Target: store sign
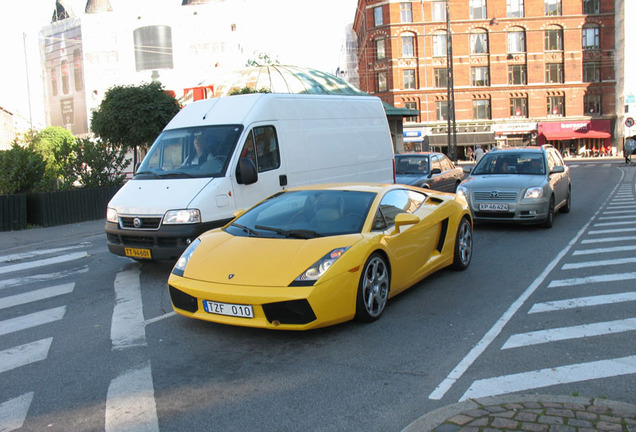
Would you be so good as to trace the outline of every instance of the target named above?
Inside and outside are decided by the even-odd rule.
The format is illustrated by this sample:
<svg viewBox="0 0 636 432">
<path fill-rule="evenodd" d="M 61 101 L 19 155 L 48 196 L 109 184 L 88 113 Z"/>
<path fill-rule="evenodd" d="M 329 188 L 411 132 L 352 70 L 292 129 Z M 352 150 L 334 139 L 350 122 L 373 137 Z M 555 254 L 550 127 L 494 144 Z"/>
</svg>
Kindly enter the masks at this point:
<svg viewBox="0 0 636 432">
<path fill-rule="evenodd" d="M 413 137 L 421 137 L 422 135 L 422 131 L 418 131 L 420 130 L 416 131 L 403 131 L 403 136 L 408 138 L 408 137 L 412 138 Z"/>
<path fill-rule="evenodd" d="M 514 123 L 492 124 L 492 131 L 499 134 L 514 134 L 529 133 L 537 130 L 537 122 L 524 122 L 522 123 Z"/>
</svg>

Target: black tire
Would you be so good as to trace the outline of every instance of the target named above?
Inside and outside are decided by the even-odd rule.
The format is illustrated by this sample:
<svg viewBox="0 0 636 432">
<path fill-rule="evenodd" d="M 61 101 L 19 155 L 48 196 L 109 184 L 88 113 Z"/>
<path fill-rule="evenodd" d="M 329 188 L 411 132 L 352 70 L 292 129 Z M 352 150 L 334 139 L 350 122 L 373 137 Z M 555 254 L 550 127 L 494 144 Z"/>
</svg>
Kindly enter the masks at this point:
<svg viewBox="0 0 636 432">
<path fill-rule="evenodd" d="M 571 186 L 569 186 L 568 189 L 568 194 L 566 199 L 566 203 L 562 206 L 560 211 L 563 213 L 569 213 L 571 209 Z"/>
<path fill-rule="evenodd" d="M 381 315 L 385 309 L 390 288 L 390 274 L 388 265 L 383 255 L 375 251 L 369 258 L 365 264 L 360 278 L 357 295 L 355 320 L 363 322 L 371 322 L 377 320 Z"/>
<path fill-rule="evenodd" d="M 459 224 L 455 240 L 453 269 L 462 271 L 468 268 L 472 259 L 473 243 L 473 235 L 472 226 L 467 217 L 464 217 Z"/>
<path fill-rule="evenodd" d="M 545 228 L 552 228 L 553 226 L 554 216 L 555 212 L 554 207 L 555 209 L 555 200 L 554 196 L 551 196 L 548 207 L 548 212 L 545 220 L 542 226 Z"/>
</svg>

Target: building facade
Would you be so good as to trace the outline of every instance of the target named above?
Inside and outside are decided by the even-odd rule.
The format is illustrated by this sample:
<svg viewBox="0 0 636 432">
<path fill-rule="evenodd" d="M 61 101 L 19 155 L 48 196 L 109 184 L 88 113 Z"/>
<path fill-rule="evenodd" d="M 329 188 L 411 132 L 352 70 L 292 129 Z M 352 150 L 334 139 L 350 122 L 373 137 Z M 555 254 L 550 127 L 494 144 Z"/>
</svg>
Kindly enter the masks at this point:
<svg viewBox="0 0 636 432">
<path fill-rule="evenodd" d="M 620 144 L 612 141 L 617 119 L 616 92 L 615 1 L 580 0 L 359 0 L 354 25 L 358 39 L 359 81 L 362 90 L 380 97 L 392 105 L 416 110 L 420 115 L 407 118 L 405 125 L 405 150 L 436 148 L 447 151 L 449 126 L 456 131 L 457 159 L 465 159 L 467 148 L 551 143 L 565 154 L 580 155 L 608 152 L 616 153 Z"/>
</svg>

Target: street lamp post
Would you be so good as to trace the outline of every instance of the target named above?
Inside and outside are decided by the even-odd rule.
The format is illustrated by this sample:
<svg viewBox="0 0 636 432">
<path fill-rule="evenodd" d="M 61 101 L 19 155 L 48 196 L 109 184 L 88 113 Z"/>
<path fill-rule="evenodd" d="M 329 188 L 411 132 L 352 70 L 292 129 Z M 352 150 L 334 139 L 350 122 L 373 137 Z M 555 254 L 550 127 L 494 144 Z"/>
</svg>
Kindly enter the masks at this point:
<svg viewBox="0 0 636 432">
<path fill-rule="evenodd" d="M 447 138 L 449 157 L 453 162 L 457 162 L 457 146 L 456 125 L 455 110 L 454 89 L 453 66 L 452 43 L 452 38 L 450 28 L 449 3 L 450 0 L 446 0 L 446 26 L 447 36 L 446 41 L 447 45 L 446 49 L 447 59 L 446 63 L 447 69 L 447 124 Z"/>
</svg>

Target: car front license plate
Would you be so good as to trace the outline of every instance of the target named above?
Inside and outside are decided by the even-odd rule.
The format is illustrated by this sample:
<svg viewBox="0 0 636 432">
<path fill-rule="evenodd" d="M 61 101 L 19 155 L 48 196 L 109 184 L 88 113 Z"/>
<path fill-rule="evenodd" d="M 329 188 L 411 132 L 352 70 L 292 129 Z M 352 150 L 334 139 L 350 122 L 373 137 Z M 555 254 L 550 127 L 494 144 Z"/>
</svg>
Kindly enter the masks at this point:
<svg viewBox="0 0 636 432">
<path fill-rule="evenodd" d="M 124 251 L 126 256 L 128 257 L 137 258 L 148 259 L 152 259 L 151 253 L 150 249 L 129 248 L 125 248 Z"/>
<path fill-rule="evenodd" d="M 479 210 L 481 211 L 500 212 L 504 212 L 509 210 L 509 207 L 507 203 L 480 203 L 479 206 Z"/>
<path fill-rule="evenodd" d="M 251 305 L 246 305 L 223 303 L 204 300 L 203 304 L 205 311 L 212 314 L 224 315 L 229 316 L 245 318 L 253 318 L 254 316 L 253 309 Z"/>
</svg>

